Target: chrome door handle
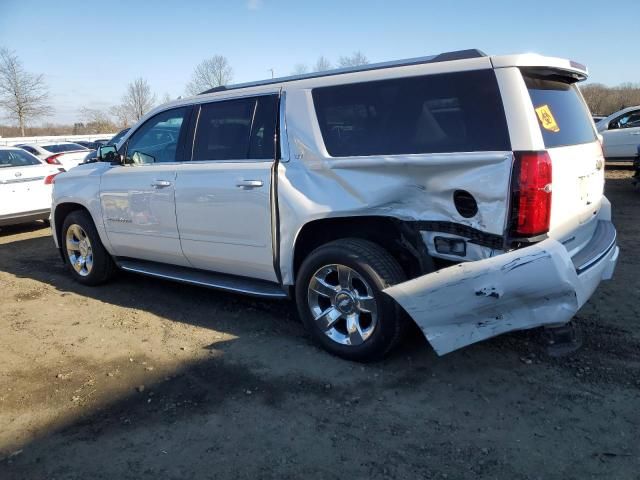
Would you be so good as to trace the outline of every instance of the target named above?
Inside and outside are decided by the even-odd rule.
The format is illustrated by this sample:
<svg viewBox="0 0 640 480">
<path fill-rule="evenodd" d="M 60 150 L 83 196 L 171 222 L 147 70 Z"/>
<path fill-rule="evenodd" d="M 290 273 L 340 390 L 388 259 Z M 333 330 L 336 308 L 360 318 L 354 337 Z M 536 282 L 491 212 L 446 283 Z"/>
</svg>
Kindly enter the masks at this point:
<svg viewBox="0 0 640 480">
<path fill-rule="evenodd" d="M 152 181 L 151 186 L 154 188 L 160 189 L 161 188 L 165 188 L 170 186 L 173 184 L 169 181 L 163 180 L 157 180 L 153 182 Z"/>
<path fill-rule="evenodd" d="M 263 186 L 263 181 L 261 180 L 241 180 L 236 183 L 236 186 L 242 189 L 249 189 L 258 188 Z"/>
</svg>

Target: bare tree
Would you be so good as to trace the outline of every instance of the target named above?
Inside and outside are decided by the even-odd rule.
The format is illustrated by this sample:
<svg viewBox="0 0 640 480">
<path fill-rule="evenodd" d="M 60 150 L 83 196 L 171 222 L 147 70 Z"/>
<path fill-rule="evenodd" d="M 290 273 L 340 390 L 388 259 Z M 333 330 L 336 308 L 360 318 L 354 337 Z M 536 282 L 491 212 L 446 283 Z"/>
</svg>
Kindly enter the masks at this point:
<svg viewBox="0 0 640 480">
<path fill-rule="evenodd" d="M 332 68 L 332 66 L 330 62 L 326 57 L 322 56 L 320 56 L 317 60 L 315 65 L 314 66 L 314 71 L 316 72 L 320 72 L 328 70 Z"/>
<path fill-rule="evenodd" d="M 293 72 L 292 70 L 291 75 L 301 75 L 306 73 L 310 70 L 309 69 L 307 65 L 302 63 L 299 63 L 294 66 Z"/>
<path fill-rule="evenodd" d="M 360 51 L 356 51 L 350 56 L 341 56 L 338 62 L 340 67 L 352 67 L 356 66 L 365 65 L 369 63 L 367 57 Z"/>
<path fill-rule="evenodd" d="M 11 51 L 5 48 L 0 48 L 0 108 L 6 112 L 7 116 L 18 123 L 21 135 L 25 136 L 25 126 L 29 121 L 42 116 L 50 115 L 52 110 L 48 102 L 49 96 L 47 87 L 42 74 L 33 74 L 25 71 L 19 58 Z"/>
<path fill-rule="evenodd" d="M 115 105 L 110 108 L 109 112 L 111 116 L 115 118 L 115 122 L 117 126 L 121 129 L 128 128 L 131 124 L 131 118 L 126 108 L 122 105 Z"/>
<path fill-rule="evenodd" d="M 106 113 L 100 110 L 84 107 L 80 111 L 80 115 L 82 119 L 86 133 L 111 133 L 115 130 L 115 126 Z"/>
<path fill-rule="evenodd" d="M 192 74 L 191 80 L 186 87 L 186 91 L 188 95 L 196 95 L 202 92 L 215 87 L 227 85 L 233 79 L 233 70 L 226 57 L 219 55 L 214 56 L 201 62 L 194 70 Z"/>
<path fill-rule="evenodd" d="M 122 98 L 122 106 L 128 118 L 137 121 L 149 111 L 152 109 L 156 102 L 156 95 L 151 92 L 151 88 L 149 84 L 145 79 L 140 77 L 128 84 L 126 92 Z"/>
<path fill-rule="evenodd" d="M 167 103 L 173 100 L 171 96 L 168 92 L 165 92 L 162 97 L 160 103 L 163 103 L 161 104 Z"/>
</svg>

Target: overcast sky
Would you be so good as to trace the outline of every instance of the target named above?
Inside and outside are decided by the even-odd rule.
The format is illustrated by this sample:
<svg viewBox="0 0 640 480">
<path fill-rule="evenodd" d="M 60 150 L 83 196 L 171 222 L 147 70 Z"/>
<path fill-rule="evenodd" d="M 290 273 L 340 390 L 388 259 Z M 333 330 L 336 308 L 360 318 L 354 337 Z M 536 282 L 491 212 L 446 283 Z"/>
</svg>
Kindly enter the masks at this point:
<svg viewBox="0 0 640 480">
<path fill-rule="evenodd" d="M 640 52 L 636 38 L 640 16 L 640 0 L 594 1 L 474 1 L 330 0 L 305 2 L 300 0 L 112 1 L 0 0 L 0 45 L 16 51 L 28 71 L 45 74 L 55 112 L 50 121 L 69 123 L 77 120 L 81 106 L 104 109 L 118 102 L 128 82 L 139 76 L 146 77 L 159 98 L 167 92 L 172 98 L 181 95 L 195 65 L 213 54 L 226 55 L 234 70 L 234 83 L 269 78 L 273 67 L 276 76 L 289 75 L 297 63 L 313 64 L 319 55 L 323 55 L 334 61 L 359 49 L 373 62 L 419 56 L 459 49 L 478 48 L 490 54 L 532 52 L 569 58 L 589 66 L 591 81 L 614 85 L 624 82 L 640 82 Z"/>
</svg>

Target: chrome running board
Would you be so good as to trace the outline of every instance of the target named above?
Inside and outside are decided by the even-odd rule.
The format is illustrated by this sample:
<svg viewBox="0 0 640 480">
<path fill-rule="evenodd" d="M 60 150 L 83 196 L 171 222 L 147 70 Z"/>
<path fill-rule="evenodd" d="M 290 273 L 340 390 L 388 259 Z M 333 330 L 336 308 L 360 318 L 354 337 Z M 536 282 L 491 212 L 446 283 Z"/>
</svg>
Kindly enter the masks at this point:
<svg viewBox="0 0 640 480">
<path fill-rule="evenodd" d="M 126 258 L 117 258 L 116 263 L 123 270 L 163 279 L 221 290 L 258 297 L 269 298 L 287 298 L 287 294 L 278 284 L 268 281 L 212 272 L 190 268 Z"/>
</svg>

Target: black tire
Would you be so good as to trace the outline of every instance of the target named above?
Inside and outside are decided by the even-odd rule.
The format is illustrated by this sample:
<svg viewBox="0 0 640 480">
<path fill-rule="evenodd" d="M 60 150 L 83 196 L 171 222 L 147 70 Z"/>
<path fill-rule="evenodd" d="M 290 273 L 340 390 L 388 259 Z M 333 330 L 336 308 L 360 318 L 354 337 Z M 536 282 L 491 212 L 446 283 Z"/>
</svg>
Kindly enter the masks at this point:
<svg viewBox="0 0 640 480">
<path fill-rule="evenodd" d="M 372 242 L 356 238 L 345 238 L 328 243 L 316 249 L 304 260 L 297 274 L 295 292 L 298 313 L 313 339 L 324 349 L 335 355 L 348 360 L 363 362 L 378 360 L 391 351 L 401 339 L 408 321 L 402 310 L 392 298 L 382 292 L 386 287 L 406 281 L 406 275 L 396 260 L 382 247 Z M 377 322 L 370 336 L 360 345 L 344 345 L 329 337 L 314 319 L 309 297 L 309 287 L 313 277 L 326 266 L 335 264 L 347 266 L 358 274 L 371 288 L 377 309 Z"/>
<path fill-rule="evenodd" d="M 93 286 L 101 284 L 112 278 L 116 270 L 116 266 L 112 258 L 105 248 L 101 241 L 93 221 L 89 213 L 83 210 L 77 210 L 70 213 L 65 219 L 63 223 L 60 239 L 60 245 L 62 249 L 66 264 L 74 279 L 80 283 Z M 91 246 L 93 262 L 91 270 L 85 275 L 81 275 L 73 266 L 66 244 L 67 233 L 73 225 L 78 225 L 86 234 Z"/>
</svg>

